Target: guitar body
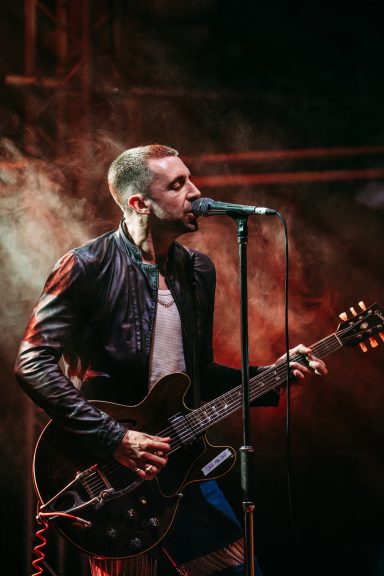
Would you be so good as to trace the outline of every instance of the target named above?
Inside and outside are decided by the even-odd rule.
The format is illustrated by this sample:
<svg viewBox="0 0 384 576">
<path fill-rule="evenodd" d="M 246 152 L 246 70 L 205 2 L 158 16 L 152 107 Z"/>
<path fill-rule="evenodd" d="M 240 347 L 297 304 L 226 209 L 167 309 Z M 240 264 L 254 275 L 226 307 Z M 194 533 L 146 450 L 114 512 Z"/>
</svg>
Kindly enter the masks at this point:
<svg viewBox="0 0 384 576">
<path fill-rule="evenodd" d="M 236 454 L 232 447 L 214 447 L 202 435 L 171 453 L 166 467 L 152 481 L 140 481 L 135 473 L 112 460 L 97 462 L 81 443 L 79 436 L 63 430 L 51 421 L 44 429 L 36 446 L 33 465 L 34 485 L 41 503 L 40 511 L 50 515 L 53 523 L 66 539 L 86 553 L 107 558 L 120 558 L 133 556 L 148 551 L 162 540 L 170 528 L 176 513 L 183 488 L 187 484 L 216 478 L 228 472 L 235 462 Z M 170 419 L 177 414 L 187 414 L 191 412 L 184 404 L 184 398 L 189 385 L 189 378 L 180 372 L 166 376 L 157 383 L 141 404 L 132 407 L 93 400 L 93 404 L 130 428 L 152 434 L 172 435 L 175 431 L 170 429 Z"/>
</svg>

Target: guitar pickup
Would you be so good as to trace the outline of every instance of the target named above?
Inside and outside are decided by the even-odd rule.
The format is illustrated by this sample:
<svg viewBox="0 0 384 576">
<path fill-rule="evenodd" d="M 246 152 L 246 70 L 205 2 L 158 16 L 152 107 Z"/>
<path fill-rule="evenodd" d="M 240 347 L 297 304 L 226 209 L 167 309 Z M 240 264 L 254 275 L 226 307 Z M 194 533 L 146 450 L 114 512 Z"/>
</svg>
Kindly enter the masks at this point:
<svg viewBox="0 0 384 576">
<path fill-rule="evenodd" d="M 186 418 L 182 413 L 172 416 L 169 420 L 170 424 L 176 433 L 181 443 L 185 447 L 192 443 L 197 439 L 196 435 L 193 431 Z"/>
</svg>

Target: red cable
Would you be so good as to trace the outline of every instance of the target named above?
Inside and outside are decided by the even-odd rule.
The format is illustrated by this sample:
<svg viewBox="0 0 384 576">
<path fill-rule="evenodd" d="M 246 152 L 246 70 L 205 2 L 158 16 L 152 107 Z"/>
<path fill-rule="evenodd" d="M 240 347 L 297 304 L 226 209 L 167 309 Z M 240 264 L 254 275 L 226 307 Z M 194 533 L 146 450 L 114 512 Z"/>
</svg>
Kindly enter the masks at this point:
<svg viewBox="0 0 384 576">
<path fill-rule="evenodd" d="M 40 523 L 44 525 L 41 529 L 36 532 L 36 537 L 42 542 L 34 547 L 34 553 L 37 557 L 32 562 L 32 566 L 37 571 L 33 573 L 32 576 L 39 576 L 43 573 L 43 569 L 40 563 L 45 559 L 45 554 L 42 549 L 44 548 L 47 542 L 46 537 L 45 539 L 44 533 L 48 528 L 48 522 L 41 518 Z"/>
</svg>

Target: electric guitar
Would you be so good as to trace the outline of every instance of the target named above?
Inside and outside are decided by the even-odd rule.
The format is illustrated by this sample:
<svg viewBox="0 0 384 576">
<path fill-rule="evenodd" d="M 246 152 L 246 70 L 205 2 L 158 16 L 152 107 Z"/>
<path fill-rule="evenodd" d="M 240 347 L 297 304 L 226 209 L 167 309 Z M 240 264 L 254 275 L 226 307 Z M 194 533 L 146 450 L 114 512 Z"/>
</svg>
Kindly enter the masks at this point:
<svg viewBox="0 0 384 576">
<path fill-rule="evenodd" d="M 143 481 L 133 472 L 114 460 L 97 462 L 82 444 L 78 436 L 64 430 L 50 421 L 41 434 L 35 449 L 33 468 L 34 485 L 39 501 L 39 517 L 50 520 L 64 537 L 87 554 L 112 558 L 124 558 L 144 553 L 160 543 L 172 525 L 184 487 L 188 484 L 216 478 L 228 472 L 236 461 L 236 452 L 231 446 L 212 446 L 205 437 L 205 432 L 242 407 L 242 390 L 239 386 L 194 410 L 189 410 L 183 402 L 191 381 L 184 373 L 173 373 L 159 380 L 140 404 L 131 406 L 92 400 L 94 405 L 131 429 L 143 431 L 150 434 L 171 437 L 171 448 L 167 465 L 153 480 Z M 384 342 L 384 312 L 375 304 L 358 313 L 351 307 L 354 316 L 349 319 L 344 315 L 335 332 L 310 346 L 315 356 L 322 358 L 345 346 L 361 345 L 366 351 L 366 340 L 376 347 L 377 341 L 372 337 L 377 333 Z M 252 401 L 285 383 L 287 370 L 286 361 L 268 368 L 250 380 L 250 397 Z M 306 363 L 305 355 L 297 354 L 291 359 L 302 364 Z"/>
</svg>

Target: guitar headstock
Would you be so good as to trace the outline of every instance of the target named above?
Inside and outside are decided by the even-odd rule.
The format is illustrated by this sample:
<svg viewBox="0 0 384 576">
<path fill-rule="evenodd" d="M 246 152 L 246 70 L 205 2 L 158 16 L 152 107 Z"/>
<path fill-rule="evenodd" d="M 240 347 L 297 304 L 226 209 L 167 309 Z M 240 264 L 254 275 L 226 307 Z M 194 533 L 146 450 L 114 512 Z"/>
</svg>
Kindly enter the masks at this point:
<svg viewBox="0 0 384 576">
<path fill-rule="evenodd" d="M 384 312 L 376 303 L 367 308 L 363 302 L 359 302 L 360 311 L 356 311 L 354 307 L 350 308 L 351 315 L 349 319 L 345 311 L 338 316 L 344 321 L 337 326 L 336 335 L 344 346 L 354 346 L 358 344 L 364 352 L 368 352 L 368 346 L 363 342 L 367 341 L 373 349 L 380 343 L 373 336 L 378 334 L 384 343 Z"/>
</svg>

